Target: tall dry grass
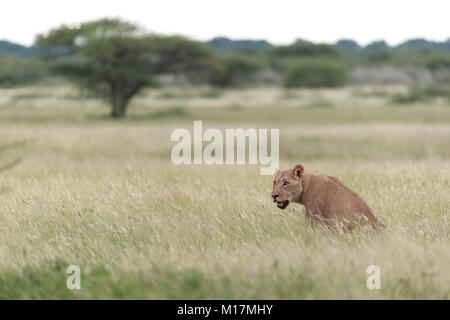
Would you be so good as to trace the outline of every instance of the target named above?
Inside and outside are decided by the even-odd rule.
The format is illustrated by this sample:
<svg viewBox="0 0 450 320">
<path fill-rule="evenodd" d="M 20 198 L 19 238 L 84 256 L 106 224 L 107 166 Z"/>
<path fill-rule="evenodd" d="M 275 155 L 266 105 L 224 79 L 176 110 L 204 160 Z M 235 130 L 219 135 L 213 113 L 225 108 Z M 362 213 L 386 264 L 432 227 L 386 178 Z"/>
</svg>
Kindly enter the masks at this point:
<svg viewBox="0 0 450 320">
<path fill-rule="evenodd" d="M 260 108 L 258 113 L 246 107 L 232 111 L 241 117 L 232 118 L 228 109 L 203 110 L 204 125 L 223 127 L 249 126 L 280 128 L 282 168 L 301 162 L 309 171 L 337 176 L 349 187 L 359 192 L 388 227 L 384 233 L 359 232 L 336 234 L 310 223 L 305 217 L 303 207 L 294 204 L 281 212 L 270 200 L 271 177 L 259 175 L 259 166 L 175 166 L 169 161 L 171 131 L 177 127 L 192 127 L 191 117 L 201 116 L 187 106 L 187 114 L 167 114 L 158 120 L 132 118 L 140 112 L 138 107 L 123 124 L 89 116 L 89 106 L 80 115 L 69 109 L 52 114 L 54 107 L 43 107 L 33 115 L 24 112 L 17 122 L 12 121 L 17 114 L 7 108 L 0 110 L 2 117 L 1 137 L 29 140 L 21 165 L 0 174 L 0 298 L 233 298 L 334 299 L 429 298 L 448 299 L 450 292 L 450 152 L 450 118 L 445 106 L 427 106 L 439 121 L 422 118 L 420 107 L 393 110 L 399 114 L 395 121 L 389 121 L 391 106 L 357 109 L 366 119 L 360 122 L 351 107 L 340 106 L 328 110 L 321 119 L 316 108 L 296 109 L 298 124 L 292 118 L 291 109 Z M 81 267 L 81 290 L 67 290 L 65 270 L 71 263 Z M 368 290 L 366 286 L 366 268 L 373 263 L 381 267 L 381 290 Z M 58 121 L 36 121 L 40 114 Z M 74 123 L 69 119 L 76 114 L 79 120 Z M 344 122 L 332 122 L 333 115 Z M 402 111 L 407 120 L 401 122 Z"/>
</svg>

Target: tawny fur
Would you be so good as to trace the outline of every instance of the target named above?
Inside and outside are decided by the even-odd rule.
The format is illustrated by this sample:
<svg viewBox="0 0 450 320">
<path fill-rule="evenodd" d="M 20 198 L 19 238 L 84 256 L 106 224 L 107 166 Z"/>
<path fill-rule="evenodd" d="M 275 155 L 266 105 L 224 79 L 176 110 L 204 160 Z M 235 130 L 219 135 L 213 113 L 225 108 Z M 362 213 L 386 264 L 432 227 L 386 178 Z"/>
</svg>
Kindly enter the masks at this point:
<svg viewBox="0 0 450 320">
<path fill-rule="evenodd" d="M 338 179 L 334 177 L 323 175 L 317 175 L 305 172 L 303 166 L 299 164 L 292 169 L 276 172 L 274 180 L 272 197 L 279 208 L 284 209 L 292 202 L 299 203 L 305 206 L 306 210 L 306 214 L 311 220 L 324 223 L 329 226 L 336 226 L 348 229 L 352 229 L 356 226 L 370 225 L 374 227 L 383 227 L 383 225 L 363 199 L 356 193 L 348 188 Z"/>
</svg>

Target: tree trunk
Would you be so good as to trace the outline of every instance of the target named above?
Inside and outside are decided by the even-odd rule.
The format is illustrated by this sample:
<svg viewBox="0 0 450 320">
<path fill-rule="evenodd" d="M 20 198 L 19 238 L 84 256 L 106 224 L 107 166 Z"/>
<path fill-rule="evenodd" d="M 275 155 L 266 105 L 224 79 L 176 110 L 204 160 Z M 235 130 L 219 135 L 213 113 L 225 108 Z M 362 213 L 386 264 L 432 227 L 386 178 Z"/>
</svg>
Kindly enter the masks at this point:
<svg viewBox="0 0 450 320">
<path fill-rule="evenodd" d="M 123 118 L 125 114 L 126 108 L 128 103 L 129 102 L 122 99 L 118 98 L 120 99 L 115 99 L 112 101 L 111 108 L 112 106 L 111 113 L 111 117 L 116 119 Z"/>
<path fill-rule="evenodd" d="M 110 83 L 110 89 L 111 113 L 111 117 L 116 119 L 123 118 L 125 114 L 128 104 L 134 95 L 138 93 L 143 84 L 132 86 L 121 85 L 116 83 Z"/>
</svg>

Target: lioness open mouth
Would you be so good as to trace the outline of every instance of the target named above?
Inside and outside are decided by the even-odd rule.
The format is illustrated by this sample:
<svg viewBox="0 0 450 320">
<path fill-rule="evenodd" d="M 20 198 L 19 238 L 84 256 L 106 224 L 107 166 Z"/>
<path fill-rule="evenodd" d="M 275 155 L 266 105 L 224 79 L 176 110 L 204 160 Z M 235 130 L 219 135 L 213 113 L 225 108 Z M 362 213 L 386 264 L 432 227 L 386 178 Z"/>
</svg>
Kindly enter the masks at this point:
<svg viewBox="0 0 450 320">
<path fill-rule="evenodd" d="M 277 205 L 277 207 L 281 209 L 285 209 L 288 205 L 289 204 L 289 200 L 284 200 L 286 201 L 276 201 Z"/>
</svg>

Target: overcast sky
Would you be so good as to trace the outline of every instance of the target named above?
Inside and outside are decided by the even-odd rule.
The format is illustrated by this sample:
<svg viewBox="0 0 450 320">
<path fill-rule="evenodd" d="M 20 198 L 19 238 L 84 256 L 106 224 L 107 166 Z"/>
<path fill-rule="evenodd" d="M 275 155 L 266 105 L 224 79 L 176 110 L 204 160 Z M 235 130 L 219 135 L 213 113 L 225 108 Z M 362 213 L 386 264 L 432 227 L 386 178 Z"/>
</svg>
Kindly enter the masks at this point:
<svg viewBox="0 0 450 320">
<path fill-rule="evenodd" d="M 351 38 L 364 45 L 374 40 L 384 39 L 391 44 L 396 44 L 407 39 L 419 37 L 442 41 L 450 37 L 450 0 L 444 0 L 270 0 L 140 0 L 128 0 L 124 1 L 110 0 L 79 0 L 75 1 L 49 0 L 32 1 L 18 0 L 9 1 L 3 0 L 0 12 L 0 38 L 28 45 L 32 43 L 36 34 L 44 32 L 63 23 L 71 24 L 103 17 L 120 17 L 138 23 L 149 31 L 165 34 L 182 34 L 198 40 L 206 40 L 218 36 L 225 36 L 235 39 L 265 39 L 275 44 L 289 43 L 299 38 L 320 42 L 333 42 L 342 38 Z"/>
</svg>

